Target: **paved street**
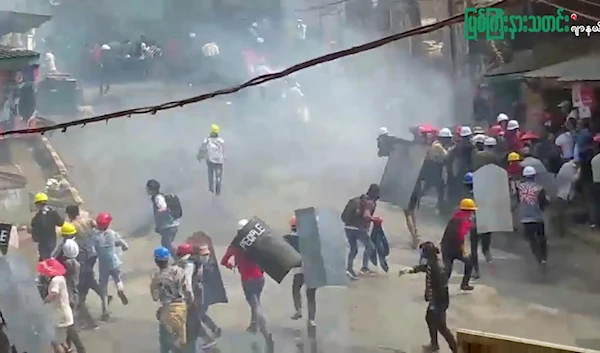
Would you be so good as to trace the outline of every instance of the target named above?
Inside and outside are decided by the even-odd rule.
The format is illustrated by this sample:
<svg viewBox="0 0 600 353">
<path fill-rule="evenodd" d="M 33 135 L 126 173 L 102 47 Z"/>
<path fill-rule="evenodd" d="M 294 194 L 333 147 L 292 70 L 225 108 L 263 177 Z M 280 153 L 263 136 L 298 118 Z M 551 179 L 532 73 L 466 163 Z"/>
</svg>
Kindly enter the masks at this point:
<svg viewBox="0 0 600 353">
<path fill-rule="evenodd" d="M 125 308 L 113 303 L 115 322 L 103 324 L 100 330 L 84 334 L 91 352 L 157 352 L 157 326 L 148 290 L 149 278 L 153 265 L 152 250 L 160 241 L 152 231 L 150 202 L 144 192 L 144 184 L 149 177 L 159 179 L 168 191 L 176 192 L 183 202 L 184 212 L 179 239 L 201 229 L 212 235 L 219 257 L 233 236 L 238 219 L 258 215 L 283 234 L 293 209 L 314 205 L 341 208 L 349 198 L 365 190 L 369 183 L 378 182 L 384 161 L 375 158 L 374 134 L 378 126 L 346 126 L 339 132 L 324 123 L 307 134 L 307 143 L 323 147 L 315 159 L 307 147 L 279 143 L 274 151 L 266 135 L 254 138 L 255 127 L 225 119 L 215 120 L 216 102 L 156 114 L 72 129 L 63 134 L 56 132 L 50 139 L 68 166 L 72 181 L 86 202 L 85 207 L 93 212 L 108 211 L 114 215 L 116 228 L 127 236 L 135 236 L 124 259 L 126 285 L 131 304 Z M 495 249 L 494 270 L 483 265 L 483 277 L 472 294 L 458 291 L 458 267 L 452 281 L 449 324 L 452 329 L 466 328 L 599 349 L 600 314 L 598 256 L 586 247 L 567 240 L 551 242 L 548 274 L 542 277 L 532 264 L 522 242 L 518 238 L 510 252 Z M 427 342 L 423 299 L 424 277 L 420 275 L 397 278 L 398 269 L 415 264 L 418 254 L 407 247 L 408 239 L 401 212 L 382 205 L 378 208 L 392 246 L 390 274 L 380 273 L 349 284 L 348 288 L 322 289 L 318 293 L 319 352 L 420 352 L 420 346 Z M 236 274 L 223 270 L 230 303 L 211 308 L 211 313 L 225 331 L 219 347 L 223 353 L 252 351 L 252 342 L 261 342 L 244 332 L 249 315 Z M 296 343 L 302 342 L 304 322 L 292 322 L 291 281 L 287 278 L 280 286 L 269 279 L 262 301 L 275 336 L 277 353 L 297 352 Z M 225 168 L 223 196 L 216 198 L 206 191 L 205 167 L 196 162 L 195 153 L 212 122 L 219 124 L 227 144 L 228 158 Z M 443 226 L 434 220 L 422 221 L 419 228 L 423 239 L 439 240 Z M 129 102 L 143 104 L 161 98 L 153 93 L 132 92 L 126 96 Z M 284 126 L 276 122 L 269 127 L 275 136 Z M 506 248 L 504 238 L 498 236 L 493 241 L 501 248 Z M 288 158 L 304 148 L 305 157 Z"/>
</svg>

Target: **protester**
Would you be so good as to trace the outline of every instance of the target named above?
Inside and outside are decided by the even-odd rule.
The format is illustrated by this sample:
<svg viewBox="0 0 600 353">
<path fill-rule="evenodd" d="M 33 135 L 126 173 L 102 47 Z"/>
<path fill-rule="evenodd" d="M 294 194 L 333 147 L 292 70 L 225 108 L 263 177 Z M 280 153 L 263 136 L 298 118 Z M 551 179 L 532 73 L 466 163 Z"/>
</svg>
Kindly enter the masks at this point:
<svg viewBox="0 0 600 353">
<path fill-rule="evenodd" d="M 565 236 L 567 231 L 567 211 L 574 196 L 575 184 L 579 179 L 580 173 L 579 165 L 578 161 L 572 160 L 562 165 L 556 177 L 558 188 L 556 195 L 556 228 L 559 236 Z"/>
<path fill-rule="evenodd" d="M 470 231 L 471 259 L 473 267 L 473 272 L 472 277 L 479 280 L 480 276 L 478 257 L 478 247 L 481 242 L 481 248 L 487 262 L 491 264 L 492 258 L 490 250 L 491 246 L 491 232 L 481 233 L 477 232 L 476 218 L 473 214 L 473 222 Z M 466 198 L 474 199 L 473 184 L 473 173 L 469 173 L 465 174 L 463 182 L 466 190 Z"/>
<path fill-rule="evenodd" d="M 438 135 L 437 139 L 433 141 L 427 152 L 425 160 L 421 168 L 421 174 L 420 179 L 422 179 L 424 183 L 423 189 L 421 193 L 423 195 L 427 193 L 431 188 L 435 188 L 437 193 L 437 212 L 440 214 L 444 213 L 445 209 L 445 183 L 443 179 L 443 173 L 448 152 L 446 148 L 450 146 L 452 135 L 450 130 L 446 128 L 441 130 L 442 137 Z"/>
<path fill-rule="evenodd" d="M 545 232 L 544 217 L 543 212 L 548 203 L 545 190 L 535 181 L 536 170 L 532 166 L 528 166 L 523 169 L 523 179 L 518 188 L 518 212 L 520 221 L 523 226 L 525 236 L 529 243 L 532 252 L 538 262 L 541 266 L 545 267 L 547 259 L 547 242 Z"/>
<path fill-rule="evenodd" d="M 251 333 L 261 332 L 266 342 L 268 351 L 273 352 L 274 346 L 273 338 L 267 327 L 266 319 L 262 311 L 260 299 L 265 282 L 262 269 L 255 263 L 246 256 L 240 248 L 233 246 L 229 246 L 221 260 L 221 264 L 229 269 L 238 268 L 240 274 L 243 290 L 251 312 L 251 319 L 247 331 Z M 238 222 L 237 229 L 238 233 L 247 225 L 249 220 L 243 219 Z M 235 265 L 229 261 L 233 258 Z"/>
<path fill-rule="evenodd" d="M 564 130 L 556 137 L 555 141 L 555 145 L 558 146 L 563 163 L 570 160 L 573 158 L 574 148 L 574 138 L 573 133 L 575 129 L 576 120 L 573 116 L 569 116 L 566 121 L 564 125 Z"/>
<path fill-rule="evenodd" d="M 160 183 L 153 179 L 147 181 L 146 186 L 146 191 L 151 197 L 152 206 L 154 215 L 155 225 L 155 230 L 161 237 L 161 245 L 169 250 L 173 258 L 176 258 L 175 250 L 172 245 L 178 230 L 179 224 L 179 220 L 174 217 L 169 207 L 166 197 L 160 191 Z"/>
<path fill-rule="evenodd" d="M 214 123 L 211 127 L 211 131 L 209 136 L 203 142 L 198 153 L 197 158 L 199 161 L 206 160 L 208 175 L 209 191 L 218 195 L 220 195 L 223 169 L 223 164 L 225 159 L 224 152 L 224 140 L 219 136 L 220 130 L 219 126 Z"/>
<path fill-rule="evenodd" d="M 37 211 L 31 221 L 31 228 L 32 240 L 38 244 L 38 252 L 40 261 L 50 258 L 52 253 L 56 246 L 56 242 L 57 236 L 56 231 L 56 227 L 61 227 L 65 220 L 60 216 L 56 210 L 48 205 L 48 196 L 44 193 L 37 193 L 34 197 L 34 201 Z"/>
<path fill-rule="evenodd" d="M 507 126 L 510 119 L 509 118 L 506 114 L 502 113 L 500 113 L 497 117 L 497 126 L 499 126 L 504 133 L 507 130 Z"/>
<path fill-rule="evenodd" d="M 220 276 L 216 262 L 213 264 L 209 262 L 211 258 L 211 252 L 209 246 L 205 244 L 192 247 L 192 256 L 191 258 L 198 270 L 195 273 L 193 280 L 194 283 L 202 283 L 202 295 L 201 318 L 202 322 L 212 333 L 214 339 L 221 337 L 222 331 L 220 327 L 216 323 L 208 314 L 209 306 L 215 302 L 213 299 L 218 288 L 213 287 Z"/>
</svg>

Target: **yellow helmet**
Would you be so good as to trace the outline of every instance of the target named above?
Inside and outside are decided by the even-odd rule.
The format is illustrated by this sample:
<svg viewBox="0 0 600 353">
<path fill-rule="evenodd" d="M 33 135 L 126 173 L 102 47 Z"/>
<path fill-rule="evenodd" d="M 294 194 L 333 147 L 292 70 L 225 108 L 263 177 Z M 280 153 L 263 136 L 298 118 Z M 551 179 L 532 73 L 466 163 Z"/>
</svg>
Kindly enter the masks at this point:
<svg viewBox="0 0 600 353">
<path fill-rule="evenodd" d="M 48 198 L 47 194 L 43 193 L 36 193 L 34 197 L 34 203 L 45 202 L 49 201 L 48 200 Z"/>
<path fill-rule="evenodd" d="M 61 227 L 61 232 L 62 236 L 68 236 L 75 235 L 76 233 L 76 229 L 74 225 L 68 222 L 64 222 L 62 226 Z"/>
<path fill-rule="evenodd" d="M 467 198 L 460 200 L 459 208 L 462 210 L 471 211 L 473 211 L 477 210 L 476 204 L 475 203 L 472 199 L 468 198 Z"/>
<path fill-rule="evenodd" d="M 512 162 L 519 161 L 521 158 L 519 154 L 515 152 L 512 152 L 508 154 L 507 159 L 508 162 Z"/>
<path fill-rule="evenodd" d="M 220 129 L 218 125 L 214 124 L 212 124 L 211 127 L 211 133 L 218 134 L 220 131 Z"/>
</svg>

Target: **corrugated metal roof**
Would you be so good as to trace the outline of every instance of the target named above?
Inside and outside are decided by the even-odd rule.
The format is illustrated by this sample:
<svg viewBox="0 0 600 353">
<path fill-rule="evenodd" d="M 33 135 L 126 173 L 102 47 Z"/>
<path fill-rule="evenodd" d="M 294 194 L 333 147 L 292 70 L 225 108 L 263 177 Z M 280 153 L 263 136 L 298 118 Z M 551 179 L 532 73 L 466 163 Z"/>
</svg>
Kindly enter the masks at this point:
<svg viewBox="0 0 600 353">
<path fill-rule="evenodd" d="M 540 69 L 528 72 L 524 74 L 525 77 L 534 78 L 555 78 L 561 81 L 596 81 L 600 80 L 600 53 L 594 53 L 579 57 L 556 64 L 544 67 Z"/>
<path fill-rule="evenodd" d="M 17 49 L 4 46 L 0 46 L 0 60 L 5 59 L 29 58 L 35 58 L 39 57 L 39 53 L 33 51 Z"/>
</svg>

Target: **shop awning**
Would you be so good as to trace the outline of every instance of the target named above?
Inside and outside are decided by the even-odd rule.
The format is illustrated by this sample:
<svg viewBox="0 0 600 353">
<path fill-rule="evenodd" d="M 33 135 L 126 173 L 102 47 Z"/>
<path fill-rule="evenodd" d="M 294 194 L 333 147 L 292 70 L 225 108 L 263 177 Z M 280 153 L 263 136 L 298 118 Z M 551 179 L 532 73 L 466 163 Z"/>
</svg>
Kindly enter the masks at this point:
<svg viewBox="0 0 600 353">
<path fill-rule="evenodd" d="M 51 19 L 50 15 L 31 14 L 12 11 L 0 11 L 0 36 L 10 33 L 24 33 L 34 28 L 38 28 L 43 24 Z"/>
<path fill-rule="evenodd" d="M 592 53 L 556 64 L 548 66 L 532 71 L 525 73 L 524 76 L 530 78 L 554 78 L 560 81 L 564 81 L 568 82 L 573 81 L 600 81 L 600 53 Z"/>
</svg>

